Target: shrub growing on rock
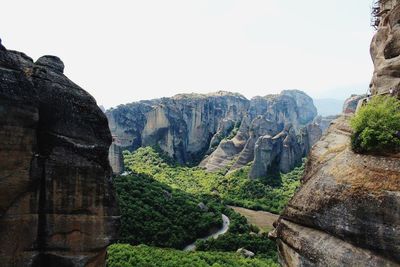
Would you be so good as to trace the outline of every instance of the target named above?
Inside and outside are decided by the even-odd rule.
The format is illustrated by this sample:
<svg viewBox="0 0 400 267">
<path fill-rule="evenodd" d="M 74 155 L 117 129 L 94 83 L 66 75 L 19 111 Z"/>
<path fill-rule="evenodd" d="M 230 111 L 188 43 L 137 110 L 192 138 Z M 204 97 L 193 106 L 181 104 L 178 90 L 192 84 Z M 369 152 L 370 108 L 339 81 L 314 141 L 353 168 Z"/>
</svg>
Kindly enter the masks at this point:
<svg viewBox="0 0 400 267">
<path fill-rule="evenodd" d="M 400 140 L 399 136 L 400 126 L 400 101 L 394 98 L 387 96 L 377 96 L 372 98 L 370 102 L 359 110 L 355 116 L 351 120 L 351 127 L 353 128 L 354 132 L 351 139 L 352 148 L 355 152 L 362 153 L 366 152 L 373 153 L 379 153 L 397 150 L 400 148 Z"/>
</svg>

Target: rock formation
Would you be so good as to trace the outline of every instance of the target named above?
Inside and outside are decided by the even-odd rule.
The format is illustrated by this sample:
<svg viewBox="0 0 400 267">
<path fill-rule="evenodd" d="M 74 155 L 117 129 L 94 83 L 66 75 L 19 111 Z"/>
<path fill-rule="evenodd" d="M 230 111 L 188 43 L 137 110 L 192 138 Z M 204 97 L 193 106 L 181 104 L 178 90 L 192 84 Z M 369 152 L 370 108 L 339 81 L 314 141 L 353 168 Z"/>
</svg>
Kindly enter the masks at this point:
<svg viewBox="0 0 400 267">
<path fill-rule="evenodd" d="M 2 266 L 103 266 L 105 261 L 106 247 L 115 238 L 119 220 L 117 206 L 110 181 L 111 171 L 108 159 L 108 149 L 111 143 L 111 136 L 107 126 L 107 120 L 90 95 L 63 75 L 64 65 L 59 58 L 52 56 L 43 56 L 35 62 L 22 53 L 0 49 L 0 215 L 0 261 Z"/>
<path fill-rule="evenodd" d="M 277 240 L 280 260 L 283 266 L 400 266 L 400 156 L 396 154 L 382 156 L 354 154 L 350 147 L 351 130 L 349 126 L 349 119 L 357 101 L 350 99 L 344 109 L 344 114 L 333 122 L 324 136 L 314 146 L 309 156 L 302 185 L 275 224 L 276 230 L 269 235 Z M 399 1 L 379 1 L 382 15 L 378 30 L 371 45 L 371 53 L 375 66 L 374 76 L 372 82 L 372 91 L 374 95 L 385 93 L 391 88 L 398 86 L 399 54 L 397 48 L 400 42 L 397 38 L 399 28 L 400 8 Z"/>
<path fill-rule="evenodd" d="M 367 95 L 352 95 L 350 98 L 346 99 L 346 100 L 343 106 L 343 110 L 342 113 L 346 114 L 350 114 L 355 113 L 356 110 L 358 105 L 359 101 L 367 97 Z"/>
<path fill-rule="evenodd" d="M 308 136 L 308 131 L 307 127 L 313 120 L 317 113 L 311 98 L 302 92 L 297 90 L 287 90 L 278 95 L 269 95 L 265 97 L 256 97 L 251 99 L 248 112 L 241 122 L 241 125 L 237 133 L 232 139 L 222 141 L 213 153 L 204 159 L 200 165 L 211 171 L 229 167 L 230 171 L 237 169 L 245 165 L 254 160 L 254 164 L 250 173 L 250 178 L 256 178 L 263 177 L 267 175 L 272 163 L 279 166 L 278 170 L 284 172 L 288 172 L 296 165 L 300 164 L 302 159 L 308 151 L 308 147 L 313 145 L 304 140 L 304 134 Z M 319 140 L 320 134 L 314 138 Z M 316 134 L 310 132 L 310 136 Z"/>
<path fill-rule="evenodd" d="M 376 18 L 379 23 L 377 31 L 372 41 L 370 50 L 374 65 L 374 73 L 370 86 L 373 94 L 383 94 L 388 93 L 392 88 L 397 96 L 400 96 L 400 25 L 399 21 L 400 17 L 400 0 L 377 0 Z"/>
<path fill-rule="evenodd" d="M 400 224 L 400 212 L 398 208 L 400 203 L 400 167 L 398 155 L 386 157 L 354 154 L 350 148 L 350 137 L 351 131 L 348 125 L 349 115 L 344 115 L 333 122 L 327 133 L 320 141 L 315 144 L 310 154 L 302 186 L 289 203 L 277 223 L 274 235 L 278 237 L 278 247 L 282 265 L 287 266 L 399 266 L 400 260 Z"/>
<path fill-rule="evenodd" d="M 108 118 L 111 131 L 115 137 L 115 142 L 123 150 L 128 150 L 132 151 L 141 146 L 157 145 L 180 163 L 190 164 L 199 161 L 204 153 L 208 150 L 210 142 L 214 135 L 218 132 L 218 135 L 225 133 L 228 129 L 223 129 L 224 125 L 219 123 L 228 121 L 235 122 L 240 121 L 250 102 L 241 95 L 225 92 L 220 92 L 208 95 L 190 94 L 183 94 L 172 97 L 146 101 L 142 101 L 130 104 L 119 106 L 106 112 Z M 216 140 L 212 142 L 220 142 Z"/>
<path fill-rule="evenodd" d="M 201 161 L 200 165 L 211 171 L 226 168 L 232 170 L 241 167 L 254 160 L 254 151 L 257 140 L 266 135 L 274 137 L 290 125 L 293 129 L 291 137 L 286 139 L 286 146 L 290 142 L 291 149 L 295 143 L 309 146 L 309 142 L 304 142 L 301 138 L 301 129 L 313 121 L 317 113 L 310 97 L 298 90 L 287 90 L 278 95 L 270 95 L 263 97 L 258 97 L 248 100 L 241 95 L 227 92 L 221 92 L 205 95 L 191 94 L 179 95 L 172 97 L 134 103 L 117 107 L 106 112 L 108 118 L 111 131 L 115 137 L 115 144 L 123 150 L 134 150 L 141 146 L 157 145 L 180 163 L 191 164 Z M 289 166 L 300 163 L 306 149 L 297 149 L 289 151 L 282 150 L 290 163 L 286 166 L 282 162 L 282 171 L 287 171 Z M 109 158 L 117 158 L 113 151 Z M 320 135 L 310 139 L 311 140 L 318 139 Z M 120 168 L 112 165 L 115 170 Z"/>
<path fill-rule="evenodd" d="M 303 148 L 298 140 L 294 129 L 290 125 L 280 133 L 275 136 L 265 135 L 261 136 L 256 142 L 254 150 L 254 163 L 250 172 L 250 178 L 256 178 L 265 177 L 266 175 L 275 171 L 288 172 L 301 163 L 304 152 Z"/>
</svg>

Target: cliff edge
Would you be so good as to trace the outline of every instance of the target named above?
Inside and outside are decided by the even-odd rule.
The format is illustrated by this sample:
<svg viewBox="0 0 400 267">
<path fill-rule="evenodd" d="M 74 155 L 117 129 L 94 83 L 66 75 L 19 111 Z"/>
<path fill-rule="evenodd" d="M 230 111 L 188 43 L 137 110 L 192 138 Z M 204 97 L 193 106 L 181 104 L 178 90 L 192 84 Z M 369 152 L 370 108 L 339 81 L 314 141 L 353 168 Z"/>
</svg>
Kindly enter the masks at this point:
<svg viewBox="0 0 400 267">
<path fill-rule="evenodd" d="M 280 261 L 283 266 L 400 266 L 400 154 L 388 154 L 384 156 L 355 154 L 351 149 L 349 120 L 356 105 L 348 105 L 352 101 L 358 101 L 356 96 L 345 104 L 344 114 L 333 122 L 324 136 L 315 144 L 310 153 L 301 187 L 289 203 L 283 213 L 275 224 L 276 230 L 269 235 L 277 239 Z M 400 39 L 399 31 L 400 5 L 398 0 L 378 1 L 379 26 L 371 45 L 371 53 L 375 68 L 371 89 L 373 95 L 390 94 L 399 96 L 399 71 Z"/>
<path fill-rule="evenodd" d="M 119 221 L 117 205 L 110 180 L 111 170 L 108 159 L 108 150 L 111 143 L 111 137 L 106 117 L 97 106 L 94 98 L 63 75 L 64 65 L 59 58 L 52 56 L 43 56 L 35 62 L 23 53 L 7 50 L 0 45 L 0 237 L 0 261 L 2 266 L 101 266 L 105 264 L 106 247 L 115 239 Z"/>
<path fill-rule="evenodd" d="M 332 123 L 327 133 L 314 146 L 310 154 L 302 186 L 289 203 L 277 222 L 275 232 L 271 235 L 277 237 L 278 248 L 282 265 L 287 266 L 399 266 L 400 260 L 400 163 L 400 155 L 383 156 L 361 155 L 351 152 L 350 141 L 351 130 L 348 124 L 350 115 L 343 115 Z"/>
</svg>

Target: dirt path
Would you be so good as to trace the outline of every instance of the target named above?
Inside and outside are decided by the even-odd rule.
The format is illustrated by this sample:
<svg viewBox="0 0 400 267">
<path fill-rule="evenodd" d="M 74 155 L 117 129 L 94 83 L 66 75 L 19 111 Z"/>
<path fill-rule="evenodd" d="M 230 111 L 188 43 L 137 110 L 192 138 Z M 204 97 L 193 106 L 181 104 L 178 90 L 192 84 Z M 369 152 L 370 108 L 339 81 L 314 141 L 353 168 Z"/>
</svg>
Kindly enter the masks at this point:
<svg viewBox="0 0 400 267">
<path fill-rule="evenodd" d="M 235 211 L 247 218 L 248 222 L 255 225 L 260 228 L 262 232 L 268 232 L 272 230 L 273 228 L 273 222 L 277 220 L 279 216 L 279 215 L 274 214 L 269 212 L 261 211 L 257 211 L 239 207 L 231 206 L 227 206 L 233 209 Z"/>
</svg>

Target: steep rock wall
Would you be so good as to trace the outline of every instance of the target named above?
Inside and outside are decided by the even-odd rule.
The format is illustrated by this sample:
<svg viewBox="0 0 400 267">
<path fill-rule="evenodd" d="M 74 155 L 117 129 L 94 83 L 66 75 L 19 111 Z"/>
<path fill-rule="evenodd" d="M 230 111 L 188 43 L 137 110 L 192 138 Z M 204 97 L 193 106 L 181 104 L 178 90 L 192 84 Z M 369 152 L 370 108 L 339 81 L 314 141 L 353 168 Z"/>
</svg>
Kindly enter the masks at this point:
<svg viewBox="0 0 400 267">
<path fill-rule="evenodd" d="M 211 171 L 228 167 L 232 170 L 241 167 L 254 159 L 254 150 L 257 140 L 264 135 L 274 136 L 281 132 L 285 127 L 291 125 L 297 134 L 301 136 L 300 129 L 312 122 L 317 113 L 310 97 L 298 90 L 288 90 L 276 95 L 270 95 L 263 97 L 258 97 L 248 100 L 241 95 L 222 91 L 206 95 L 191 94 L 179 95 L 172 97 L 134 103 L 117 107 L 106 112 L 109 121 L 109 125 L 115 139 L 115 144 L 123 150 L 127 149 L 132 151 L 141 146 L 157 145 L 180 163 L 195 163 L 200 161 L 204 155 L 209 155 L 201 161 L 200 165 Z M 302 148 L 292 161 L 298 163 L 304 155 Z M 301 138 L 296 137 L 295 142 L 301 143 Z M 111 159 L 118 157 L 111 155 Z M 288 169 L 282 164 L 283 169 Z M 113 169 L 120 168 L 116 165 Z"/>
<path fill-rule="evenodd" d="M 276 229 L 272 236 L 278 237 L 278 245 L 282 266 L 399 266 L 400 218 L 400 172 L 399 155 L 387 156 L 356 155 L 350 150 L 350 137 L 351 131 L 348 125 L 349 115 L 344 115 L 333 122 L 328 131 L 315 145 L 310 153 L 301 189 L 295 195 L 286 208 L 276 224 Z"/>
<path fill-rule="evenodd" d="M 171 98 L 165 98 L 138 102 L 119 106 L 106 112 L 109 122 L 109 126 L 116 139 L 115 143 L 120 146 L 122 150 L 126 149 L 132 151 L 141 146 L 153 145 L 157 145 L 180 163 L 192 163 L 200 160 L 202 156 L 209 148 L 211 140 L 216 133 L 227 130 L 222 129 L 221 121 L 226 120 L 233 122 L 240 121 L 247 109 L 250 102 L 241 95 L 225 92 L 218 92 L 213 94 L 205 95 L 190 94 L 188 95 L 177 95 Z M 220 140 L 217 138 L 213 141 L 218 143 Z"/>
<path fill-rule="evenodd" d="M 350 147 L 351 130 L 348 123 L 359 97 L 355 96 L 347 101 L 344 107 L 344 114 L 333 122 L 324 136 L 314 146 L 310 154 L 300 189 L 291 200 L 275 225 L 276 229 L 269 235 L 277 240 L 280 260 L 283 266 L 400 266 L 400 154 L 376 155 L 365 155 L 355 154 Z M 371 44 L 371 55 L 374 61 L 375 69 L 371 85 L 373 95 L 385 94 L 399 86 L 399 42 L 398 38 L 400 11 L 399 0 L 379 1 L 381 21 Z M 397 96 L 396 90 L 392 95 Z"/>
<path fill-rule="evenodd" d="M 0 225 L 0 261 L 2 266 L 103 266 L 105 262 L 106 246 L 115 239 L 119 220 L 117 206 L 110 181 L 111 171 L 108 159 L 108 149 L 111 143 L 111 136 L 107 126 L 107 120 L 91 96 L 63 75 L 64 64 L 57 57 L 45 56 L 34 62 L 27 56 L 19 52 L 0 49 Z"/>
<path fill-rule="evenodd" d="M 400 14 L 400 0 L 378 0 L 379 12 L 378 18 L 380 22 L 376 33 L 372 41 L 370 50 L 374 66 L 374 73 L 370 86 L 373 94 L 386 94 L 392 89 L 395 95 L 400 96 Z"/>
<path fill-rule="evenodd" d="M 319 128 L 319 124 L 312 122 L 317 113 L 311 98 L 301 91 L 295 90 L 287 90 L 277 95 L 270 95 L 263 97 L 256 97 L 251 99 L 249 110 L 246 116 L 242 119 L 241 126 L 235 137 L 230 140 L 222 141 L 215 151 L 201 162 L 200 166 L 204 166 L 207 170 L 212 171 L 219 169 L 228 167 L 230 171 L 237 169 L 245 165 L 254 160 L 254 164 L 250 173 L 250 178 L 257 178 L 266 176 L 271 165 L 278 165 L 280 171 L 287 172 L 300 163 L 302 158 L 306 155 L 312 145 L 313 140 L 318 140 L 321 135 L 321 130 L 319 133 L 308 126 L 313 125 Z"/>
</svg>

